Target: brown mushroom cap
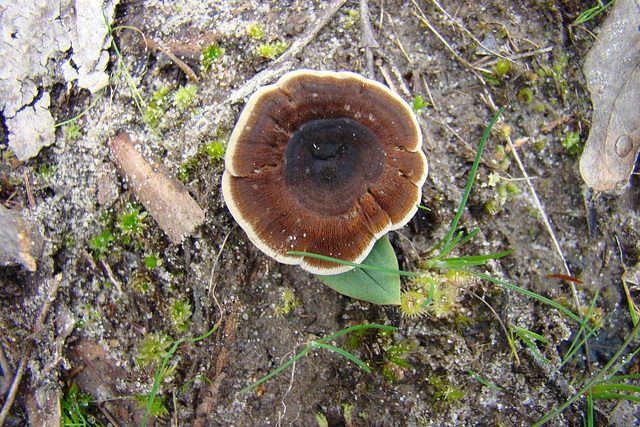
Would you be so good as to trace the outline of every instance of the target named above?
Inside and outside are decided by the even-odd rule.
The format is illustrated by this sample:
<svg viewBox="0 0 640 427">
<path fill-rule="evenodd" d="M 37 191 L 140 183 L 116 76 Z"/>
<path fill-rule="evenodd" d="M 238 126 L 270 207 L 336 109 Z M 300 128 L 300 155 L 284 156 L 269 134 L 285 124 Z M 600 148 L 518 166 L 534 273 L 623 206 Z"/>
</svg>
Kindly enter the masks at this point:
<svg viewBox="0 0 640 427">
<path fill-rule="evenodd" d="M 228 144 L 222 181 L 223 194 L 230 211 L 254 244 L 268 255 L 283 263 L 296 264 L 313 273 L 327 275 L 348 271 L 350 267 L 314 258 L 289 255 L 286 251 L 303 251 L 329 256 L 356 263 L 364 260 L 377 240 L 387 232 L 404 226 L 415 213 L 421 200 L 421 188 L 427 178 L 428 164 L 422 150 L 422 134 L 412 109 L 403 99 L 384 85 L 351 72 L 296 70 L 285 75 L 273 85 L 263 87 L 251 96 L 238 121 Z"/>
</svg>

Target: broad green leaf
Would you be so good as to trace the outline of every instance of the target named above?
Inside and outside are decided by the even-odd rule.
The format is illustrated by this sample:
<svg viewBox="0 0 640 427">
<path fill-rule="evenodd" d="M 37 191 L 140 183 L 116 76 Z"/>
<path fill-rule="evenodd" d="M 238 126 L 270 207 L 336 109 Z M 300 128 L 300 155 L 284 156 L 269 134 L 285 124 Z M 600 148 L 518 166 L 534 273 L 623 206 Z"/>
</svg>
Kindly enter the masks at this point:
<svg viewBox="0 0 640 427">
<path fill-rule="evenodd" d="M 338 292 L 347 296 L 376 304 L 386 304 L 400 305 L 400 279 L 398 274 L 379 271 L 356 268 L 347 272 L 336 275 L 316 275 L 320 280 Z M 362 264 L 366 264 L 396 270 L 398 266 L 396 255 L 386 235 L 377 241 L 372 250 Z"/>
</svg>

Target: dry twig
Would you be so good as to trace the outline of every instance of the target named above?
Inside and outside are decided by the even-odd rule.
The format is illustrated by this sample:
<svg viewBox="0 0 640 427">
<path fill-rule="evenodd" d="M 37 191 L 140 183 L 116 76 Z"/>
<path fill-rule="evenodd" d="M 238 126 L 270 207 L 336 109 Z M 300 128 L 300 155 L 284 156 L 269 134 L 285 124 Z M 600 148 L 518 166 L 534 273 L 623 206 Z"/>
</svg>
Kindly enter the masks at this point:
<svg viewBox="0 0 640 427">
<path fill-rule="evenodd" d="M 344 4 L 347 0 L 333 0 L 321 15 L 308 30 L 303 33 L 283 54 L 271 63 L 269 67 L 257 74 L 238 89 L 232 93 L 221 103 L 215 106 L 212 113 L 216 114 L 227 109 L 230 104 L 235 104 L 241 102 L 258 88 L 280 76 L 294 66 L 293 60 L 302 50 L 318 33 Z"/>
<path fill-rule="evenodd" d="M 368 2 L 367 0 L 359 0 L 360 12 L 360 20 L 362 36 L 362 44 L 365 49 L 365 54 L 367 74 L 367 78 L 374 78 L 374 62 L 372 49 L 376 49 L 380 47 L 375 39 L 372 31 L 369 13 Z"/>
<path fill-rule="evenodd" d="M 141 32 L 148 47 L 155 50 L 159 50 L 172 60 L 180 69 L 184 71 L 187 76 L 197 85 L 199 81 L 194 71 L 186 64 L 180 59 L 167 49 L 162 46 L 151 38 L 146 36 Z"/>
<path fill-rule="evenodd" d="M 121 132 L 109 141 L 110 149 L 118 167 L 124 177 L 129 180 L 132 190 L 160 227 L 176 245 L 181 243 L 183 236 L 191 235 L 195 229 L 203 223 L 205 219 L 204 211 L 190 195 L 185 186 L 180 182 L 171 178 L 165 167 L 157 161 L 152 165 L 135 149 L 130 137 L 126 132 Z M 113 275 L 109 274 L 111 280 Z"/>
<path fill-rule="evenodd" d="M 215 289 L 218 282 L 214 283 L 214 274 L 219 261 L 219 259 L 226 245 L 226 243 L 230 235 L 236 227 L 235 225 L 225 236 L 223 241 L 217 254 L 211 269 L 209 284 L 209 298 L 214 297 L 213 298 L 221 313 L 222 313 L 222 308 L 220 304 L 215 296 Z"/>
<path fill-rule="evenodd" d="M 34 200 L 29 182 L 29 180 L 26 172 L 23 173 L 23 178 L 25 183 L 26 191 L 29 204 L 30 209 L 35 209 L 36 205 Z"/>
<path fill-rule="evenodd" d="M 0 345 L 0 367 L 3 373 L 2 378 L 0 384 L 0 396 L 4 396 L 7 391 L 8 391 L 13 379 L 13 375 L 11 367 L 6 358 L 4 350 Z"/>
</svg>

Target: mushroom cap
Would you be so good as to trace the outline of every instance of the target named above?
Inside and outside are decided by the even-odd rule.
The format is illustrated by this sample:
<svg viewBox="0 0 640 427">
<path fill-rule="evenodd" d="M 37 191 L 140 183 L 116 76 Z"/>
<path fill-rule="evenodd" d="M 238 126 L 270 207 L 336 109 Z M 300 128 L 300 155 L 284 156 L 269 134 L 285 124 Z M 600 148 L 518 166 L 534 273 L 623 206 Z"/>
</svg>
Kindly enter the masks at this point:
<svg viewBox="0 0 640 427">
<path fill-rule="evenodd" d="M 404 226 L 414 215 L 421 200 L 421 188 L 427 178 L 428 164 L 422 149 L 422 133 L 411 107 L 398 95 L 380 83 L 350 72 L 298 70 L 286 74 L 274 84 L 260 88 L 250 97 L 230 137 L 225 158 L 225 171 L 222 178 L 223 195 L 230 212 L 256 246 L 279 262 L 299 265 L 313 274 L 330 275 L 349 271 L 352 267 L 314 258 L 287 254 L 287 251 L 301 251 L 324 255 L 356 263 L 364 260 L 377 240 L 387 232 Z"/>
</svg>

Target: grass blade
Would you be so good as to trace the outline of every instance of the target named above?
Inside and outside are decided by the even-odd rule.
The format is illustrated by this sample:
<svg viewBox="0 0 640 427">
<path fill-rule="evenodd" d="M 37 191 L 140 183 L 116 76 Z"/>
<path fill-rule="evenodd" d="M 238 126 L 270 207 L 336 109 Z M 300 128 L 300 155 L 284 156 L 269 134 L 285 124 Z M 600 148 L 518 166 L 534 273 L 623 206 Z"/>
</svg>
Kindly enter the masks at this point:
<svg viewBox="0 0 640 427">
<path fill-rule="evenodd" d="M 498 391 L 502 391 L 504 389 L 500 387 L 489 383 L 482 378 L 477 374 L 470 369 L 467 369 L 468 373 L 476 380 L 486 386 L 490 388 Z"/>
<path fill-rule="evenodd" d="M 312 342 L 312 346 L 324 348 L 340 354 L 346 357 L 354 362 L 368 373 L 370 372 L 370 368 L 359 359 L 357 357 L 346 351 L 338 348 L 334 346 L 318 342 Z"/>
<path fill-rule="evenodd" d="M 634 328 L 623 344 L 602 370 L 597 373 L 584 387 L 554 411 L 546 415 L 533 425 L 532 427 L 536 427 L 541 426 L 554 418 L 574 402 L 586 393 L 588 393 L 596 383 L 600 382 L 602 377 L 606 375 L 620 357 L 625 350 L 636 336 L 640 330 L 640 322 Z"/>
<path fill-rule="evenodd" d="M 353 361 L 366 371 L 370 373 L 370 369 L 361 361 L 355 356 L 345 351 L 331 345 L 325 344 L 328 341 L 350 332 L 363 329 L 374 328 L 392 331 L 398 330 L 396 327 L 376 324 L 364 324 L 350 327 L 324 338 L 310 342 L 302 351 L 274 371 L 252 384 L 239 391 L 238 394 L 244 393 L 273 377 L 299 359 L 310 350 L 313 348 L 322 347 L 338 353 L 348 358 Z"/>
<path fill-rule="evenodd" d="M 594 394 L 593 398 L 600 399 L 622 399 L 631 401 L 640 402 L 640 397 L 636 396 L 622 395 L 624 394 L 614 393 L 603 393 L 599 394 Z"/>
<path fill-rule="evenodd" d="M 560 366 L 564 366 L 571 358 L 576 351 L 583 345 L 594 332 L 591 332 L 585 335 L 583 339 L 576 345 L 577 341 L 583 334 L 584 328 L 581 327 L 566 355 Z M 585 318 L 589 319 L 594 308 L 599 292 L 600 291 L 596 290 L 589 309 Z M 594 330 L 600 326 L 597 324 Z"/>
<path fill-rule="evenodd" d="M 353 331 L 365 329 L 374 328 L 391 331 L 396 331 L 398 328 L 390 326 L 377 324 L 361 324 L 363 325 L 358 325 L 350 327 L 329 336 L 315 341 L 319 343 L 323 343 L 338 337 L 345 334 Z"/>
<path fill-rule="evenodd" d="M 453 222 L 452 222 L 450 231 L 444 242 L 445 249 L 448 246 L 456 230 L 473 185 L 483 149 L 491 130 L 506 107 L 507 106 L 503 106 L 494 117 L 488 126 L 484 133 L 479 146 L 478 149 L 475 160 L 471 169 L 470 175 L 464 195 Z"/>
<path fill-rule="evenodd" d="M 463 268 L 459 267 L 456 267 L 451 269 L 453 270 L 460 271 L 500 285 L 512 290 L 519 292 L 545 303 L 559 310 L 577 322 L 589 332 L 594 333 L 593 329 L 581 318 L 563 306 L 547 298 L 530 291 L 524 289 L 484 274 Z"/>
<path fill-rule="evenodd" d="M 293 363 L 299 359 L 313 347 L 310 345 L 305 347 L 301 352 L 275 370 L 259 380 L 239 391 L 238 394 L 244 393 L 252 389 L 262 383 L 273 377 L 279 373 Z"/>
</svg>

